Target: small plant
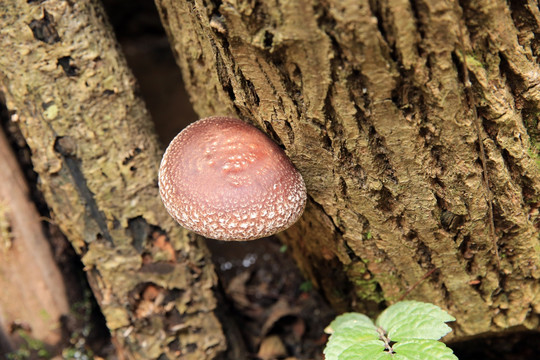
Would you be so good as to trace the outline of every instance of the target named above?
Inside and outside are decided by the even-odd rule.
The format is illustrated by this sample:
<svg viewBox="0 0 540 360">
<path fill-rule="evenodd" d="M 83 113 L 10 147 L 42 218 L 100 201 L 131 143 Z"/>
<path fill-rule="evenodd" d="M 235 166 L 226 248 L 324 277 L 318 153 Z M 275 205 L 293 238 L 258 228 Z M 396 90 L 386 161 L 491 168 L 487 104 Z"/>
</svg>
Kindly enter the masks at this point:
<svg viewBox="0 0 540 360">
<path fill-rule="evenodd" d="M 346 313 L 339 316 L 324 330 L 331 335 L 324 351 L 326 360 L 458 360 L 451 349 L 438 340 L 449 333 L 452 329 L 445 323 L 456 320 L 445 311 L 432 304 L 415 301 L 402 301 L 391 306 L 381 313 L 375 323 L 365 315 L 357 313 Z"/>
<path fill-rule="evenodd" d="M 50 359 L 51 355 L 46 348 L 46 345 L 41 341 L 33 338 L 25 331 L 21 329 L 16 331 L 21 338 L 22 338 L 23 342 L 19 348 L 15 351 L 7 354 L 7 360 L 16 360 L 39 359 Z"/>
</svg>

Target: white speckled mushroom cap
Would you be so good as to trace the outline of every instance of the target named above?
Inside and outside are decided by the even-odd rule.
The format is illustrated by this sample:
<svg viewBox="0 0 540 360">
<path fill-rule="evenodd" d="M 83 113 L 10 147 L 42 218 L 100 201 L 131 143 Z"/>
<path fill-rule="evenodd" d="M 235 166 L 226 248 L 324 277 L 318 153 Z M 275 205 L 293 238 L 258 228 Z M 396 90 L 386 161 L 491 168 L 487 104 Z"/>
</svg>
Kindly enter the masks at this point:
<svg viewBox="0 0 540 360">
<path fill-rule="evenodd" d="M 263 133 L 256 128 L 238 119 L 223 117 L 210 117 L 196 122 L 187 127 L 174 138 L 166 150 L 161 163 L 159 173 L 159 187 L 162 200 L 170 215 L 182 226 L 208 238 L 223 240 L 249 240 L 269 236 L 290 226 L 300 217 L 304 209 L 306 200 L 306 189 L 302 177 L 282 150 Z"/>
</svg>

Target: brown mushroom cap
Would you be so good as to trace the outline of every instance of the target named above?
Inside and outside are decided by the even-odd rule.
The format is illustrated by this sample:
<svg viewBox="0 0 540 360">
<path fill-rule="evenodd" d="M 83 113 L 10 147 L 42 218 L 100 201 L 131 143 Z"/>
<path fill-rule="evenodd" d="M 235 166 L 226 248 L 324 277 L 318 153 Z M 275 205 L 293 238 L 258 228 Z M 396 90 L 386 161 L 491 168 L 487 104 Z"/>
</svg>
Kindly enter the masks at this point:
<svg viewBox="0 0 540 360">
<path fill-rule="evenodd" d="M 302 214 L 306 200 L 306 189 L 303 179 L 281 148 L 256 128 L 238 119 L 225 117 L 210 117 L 196 122 L 187 127 L 174 138 L 165 152 L 159 169 L 159 185 L 161 198 L 170 215 L 182 226 L 208 238 L 223 240 L 249 240 L 269 236 L 292 225 Z"/>
</svg>

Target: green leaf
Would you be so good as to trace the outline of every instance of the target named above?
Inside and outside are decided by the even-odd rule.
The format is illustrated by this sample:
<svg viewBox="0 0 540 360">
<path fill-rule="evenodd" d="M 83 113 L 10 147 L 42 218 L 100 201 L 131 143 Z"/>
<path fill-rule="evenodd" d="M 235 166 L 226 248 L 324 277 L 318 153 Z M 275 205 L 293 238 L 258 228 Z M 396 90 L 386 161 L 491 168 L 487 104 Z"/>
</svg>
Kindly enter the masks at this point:
<svg viewBox="0 0 540 360">
<path fill-rule="evenodd" d="M 379 340 L 371 340 L 355 344 L 349 347 L 345 350 L 338 356 L 338 360 L 391 360 L 392 358 L 391 354 L 384 351 L 385 346 L 383 342 Z"/>
<path fill-rule="evenodd" d="M 345 313 L 335 318 L 325 330 L 325 332 L 331 334 L 337 331 L 340 327 L 345 326 L 353 325 L 357 327 L 365 328 L 373 330 L 374 334 L 378 337 L 376 330 L 376 326 L 370 318 L 365 315 L 357 313 Z"/>
<path fill-rule="evenodd" d="M 363 315 L 359 314 L 344 314 L 334 320 L 327 329 L 327 332 L 333 332 L 329 339 L 324 351 L 325 357 L 326 360 L 338 360 L 338 356 L 346 349 L 356 344 L 367 341 L 378 341 L 384 348 L 384 343 L 379 340 L 379 336 L 372 321 Z"/>
<path fill-rule="evenodd" d="M 454 355 L 452 350 L 443 343 L 435 340 L 418 340 L 409 340 L 398 343 L 393 346 L 395 353 L 393 360 L 458 360 L 458 358 Z"/>
<path fill-rule="evenodd" d="M 385 330 L 389 338 L 393 341 L 399 341 L 411 339 L 423 339 L 438 340 L 452 330 L 445 322 L 456 320 L 445 311 L 432 304 L 415 301 L 403 301 L 395 304 L 383 311 L 377 320 L 377 325 Z"/>
<path fill-rule="evenodd" d="M 299 289 L 303 292 L 309 292 L 313 289 L 313 285 L 311 281 L 306 281 L 301 284 L 300 285 Z"/>
<path fill-rule="evenodd" d="M 382 327 L 386 326 L 396 318 L 419 316 L 427 315 L 440 320 L 443 322 L 455 321 L 455 318 L 450 315 L 445 311 L 433 304 L 416 301 L 401 301 L 387 308 L 377 319 L 377 325 Z"/>
<path fill-rule="evenodd" d="M 388 332 L 388 338 L 392 341 L 400 341 L 412 339 L 423 339 L 438 340 L 450 332 L 451 332 L 451 328 L 440 320 L 427 317 L 418 317 L 393 326 Z"/>
</svg>

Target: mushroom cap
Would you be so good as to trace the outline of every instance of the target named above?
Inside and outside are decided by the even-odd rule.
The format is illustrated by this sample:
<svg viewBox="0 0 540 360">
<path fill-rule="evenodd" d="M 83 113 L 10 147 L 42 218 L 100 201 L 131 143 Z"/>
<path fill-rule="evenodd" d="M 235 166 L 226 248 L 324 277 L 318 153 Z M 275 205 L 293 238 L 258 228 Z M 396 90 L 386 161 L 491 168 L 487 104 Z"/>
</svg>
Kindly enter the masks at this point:
<svg viewBox="0 0 540 360">
<path fill-rule="evenodd" d="M 295 168 L 282 149 L 257 128 L 238 119 L 226 117 L 210 117 L 196 122 L 188 126 L 174 138 L 164 153 L 159 172 L 159 187 L 162 201 L 170 215 L 182 226 L 208 238 L 223 240 L 249 240 L 269 236 L 290 226 L 302 215 L 306 201 L 306 189 L 302 176 Z"/>
</svg>

